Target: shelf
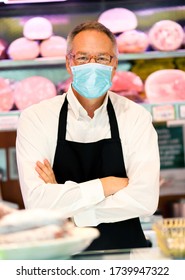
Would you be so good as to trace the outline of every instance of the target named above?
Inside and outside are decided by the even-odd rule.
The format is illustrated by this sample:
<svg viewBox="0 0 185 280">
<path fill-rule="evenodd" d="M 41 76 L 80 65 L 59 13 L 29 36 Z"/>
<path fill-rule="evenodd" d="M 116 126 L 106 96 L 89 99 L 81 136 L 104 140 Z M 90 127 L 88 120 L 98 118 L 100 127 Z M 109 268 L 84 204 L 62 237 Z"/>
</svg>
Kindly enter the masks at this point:
<svg viewBox="0 0 185 280">
<path fill-rule="evenodd" d="M 185 57 L 185 49 L 181 50 L 173 51 L 164 52 L 160 51 L 147 51 L 143 53 L 127 54 L 120 54 L 119 56 L 119 60 L 129 60 L 146 59 L 154 59 L 167 58 L 184 57 Z"/>
<path fill-rule="evenodd" d="M 63 57 L 56 57 L 58 58 L 52 57 L 54 58 L 39 58 L 32 60 L 13 60 L 9 59 L 1 60 L 0 67 L 1 70 L 6 69 L 15 68 L 20 67 L 18 68 L 23 68 L 43 66 L 47 65 L 48 66 L 53 66 L 64 65 L 65 63 L 65 58 Z"/>
<path fill-rule="evenodd" d="M 17 129 L 17 125 L 20 114 L 20 111 L 14 110 L 16 111 L 11 110 L 13 111 L 5 112 L 0 112 L 0 131 L 6 131 L 10 130 L 12 131 Z"/>
<path fill-rule="evenodd" d="M 53 57 L 51 58 L 37 58 L 33 60 L 10 60 L 12 59 L 1 60 L 0 69 L 4 69 L 17 68 L 17 67 L 22 68 L 43 66 L 47 65 L 48 66 L 52 66 L 65 65 L 65 57 Z M 127 54 L 129 53 L 121 54 L 120 54 L 118 58 L 120 62 L 121 61 L 129 60 L 146 59 L 155 59 L 175 57 L 185 57 L 185 48 L 184 50 L 180 50 L 168 52 L 153 51 L 149 51 L 142 53 L 135 53 Z"/>
</svg>

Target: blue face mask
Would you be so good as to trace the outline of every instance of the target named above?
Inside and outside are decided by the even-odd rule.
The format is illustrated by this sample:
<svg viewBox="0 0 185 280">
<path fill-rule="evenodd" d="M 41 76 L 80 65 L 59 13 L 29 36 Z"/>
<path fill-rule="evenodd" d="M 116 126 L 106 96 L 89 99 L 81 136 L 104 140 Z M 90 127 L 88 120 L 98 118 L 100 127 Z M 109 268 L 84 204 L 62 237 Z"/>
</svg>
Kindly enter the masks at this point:
<svg viewBox="0 0 185 280">
<path fill-rule="evenodd" d="M 73 80 L 72 85 L 75 90 L 81 95 L 87 98 L 97 98 L 105 94 L 112 84 L 111 79 L 112 71 L 113 67 L 96 63 L 89 63 L 85 64 L 76 66 L 72 66 L 71 68 L 73 76 Z"/>
</svg>

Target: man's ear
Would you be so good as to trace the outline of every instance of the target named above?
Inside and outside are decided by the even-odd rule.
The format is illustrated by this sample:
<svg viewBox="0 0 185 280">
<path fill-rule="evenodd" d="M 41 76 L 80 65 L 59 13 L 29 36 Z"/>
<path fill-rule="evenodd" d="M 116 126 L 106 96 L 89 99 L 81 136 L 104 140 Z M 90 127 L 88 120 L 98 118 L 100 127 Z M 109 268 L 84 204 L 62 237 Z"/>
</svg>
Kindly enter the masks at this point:
<svg viewBox="0 0 185 280">
<path fill-rule="evenodd" d="M 112 79 L 115 74 L 118 66 L 118 60 L 117 58 L 113 66 L 112 77 Z"/>
<path fill-rule="evenodd" d="M 68 56 L 66 56 L 66 68 L 67 72 L 71 75 L 69 76 L 72 76 L 71 67 L 70 66 L 70 62 Z"/>
</svg>

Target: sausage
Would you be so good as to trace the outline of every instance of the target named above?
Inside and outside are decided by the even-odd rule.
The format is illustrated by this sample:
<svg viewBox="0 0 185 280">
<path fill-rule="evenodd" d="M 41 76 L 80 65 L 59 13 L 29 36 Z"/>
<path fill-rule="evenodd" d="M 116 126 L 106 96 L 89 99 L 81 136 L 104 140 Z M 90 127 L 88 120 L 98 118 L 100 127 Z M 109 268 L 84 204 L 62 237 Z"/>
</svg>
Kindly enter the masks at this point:
<svg viewBox="0 0 185 280">
<path fill-rule="evenodd" d="M 117 71 L 114 76 L 112 81 L 112 85 L 110 89 L 111 90 L 117 92 L 126 92 L 130 91 L 135 92 L 142 92 L 144 87 L 143 83 L 140 77 L 138 76 L 134 73 L 130 71 Z"/>
<path fill-rule="evenodd" d="M 11 84 L 9 80 L 4 78 L 0 78 L 0 111 L 8 111 L 12 108 L 14 104 L 14 100 L 13 89 Z"/>
<path fill-rule="evenodd" d="M 44 77 L 40 76 L 33 76 L 26 78 L 19 82 L 18 81 L 16 87 L 15 85 L 14 96 L 14 100 L 16 107 L 20 110 L 22 110 L 26 108 L 31 105 L 35 104 L 45 99 L 47 99 L 56 96 L 57 93 L 56 88 L 52 81 Z"/>
<path fill-rule="evenodd" d="M 34 40 L 44 40 L 48 38 L 52 35 L 53 31 L 53 28 L 51 22 L 47 19 L 43 17 L 41 17 L 37 16 L 39 17 L 34 17 L 29 19 L 24 25 L 23 30 L 23 34 L 27 39 Z"/>
<path fill-rule="evenodd" d="M 122 33 L 116 38 L 118 47 L 118 51 L 121 53 L 139 53 L 143 52 L 148 48 L 149 44 L 149 40 L 148 35 L 144 32 L 136 30 L 130 30 Z"/>
<path fill-rule="evenodd" d="M 7 51 L 9 58 L 13 59 L 14 60 L 31 60 L 36 58 L 37 57 L 38 57 L 40 51 L 39 47 L 39 43 L 36 41 L 32 41 L 26 38 L 22 37 L 13 41 L 9 46 Z"/>
<path fill-rule="evenodd" d="M 42 57 L 62 57 L 66 55 L 67 41 L 66 39 L 60 36 L 51 36 L 50 38 L 45 40 L 41 42 L 40 47 L 40 53 Z"/>
<path fill-rule="evenodd" d="M 163 69 L 165 70 L 160 70 L 156 71 L 149 75 L 145 81 L 145 93 L 149 102 L 154 103 L 169 102 L 180 101 L 184 101 L 185 99 L 185 71 L 184 71 L 177 69 Z"/>
<path fill-rule="evenodd" d="M 98 21 L 104 25 L 108 28 L 114 33 L 118 33 L 123 32 L 129 30 L 135 29 L 137 27 L 138 23 L 136 15 L 130 10 L 123 8 L 111 8 L 113 9 L 109 9 L 100 14 Z"/>
<path fill-rule="evenodd" d="M 181 25 L 174 21 L 170 20 L 163 20 L 156 22 L 150 29 L 148 34 L 150 43 L 153 48 L 157 50 L 164 51 L 173 51 L 179 49 L 183 43 L 184 39 L 184 31 Z"/>
</svg>

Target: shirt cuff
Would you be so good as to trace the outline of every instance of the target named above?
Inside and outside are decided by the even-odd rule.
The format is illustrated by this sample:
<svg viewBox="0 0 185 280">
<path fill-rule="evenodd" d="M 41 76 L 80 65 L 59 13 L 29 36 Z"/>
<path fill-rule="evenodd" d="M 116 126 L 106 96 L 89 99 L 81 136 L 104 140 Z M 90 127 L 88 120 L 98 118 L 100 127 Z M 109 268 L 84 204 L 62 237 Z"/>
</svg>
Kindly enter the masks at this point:
<svg viewBox="0 0 185 280">
<path fill-rule="evenodd" d="M 104 199 L 105 198 L 103 188 L 100 179 L 96 179 L 88 181 L 87 181 L 83 183 L 80 183 L 80 186 L 82 197 L 86 203 L 85 204 L 90 206 L 98 203 Z"/>
<path fill-rule="evenodd" d="M 79 213 L 75 215 L 74 216 L 74 222 L 76 226 L 81 227 L 86 227 L 97 226 L 97 221 L 95 213 L 94 208 L 93 209 L 89 209 L 85 210 L 81 213 Z"/>
</svg>

